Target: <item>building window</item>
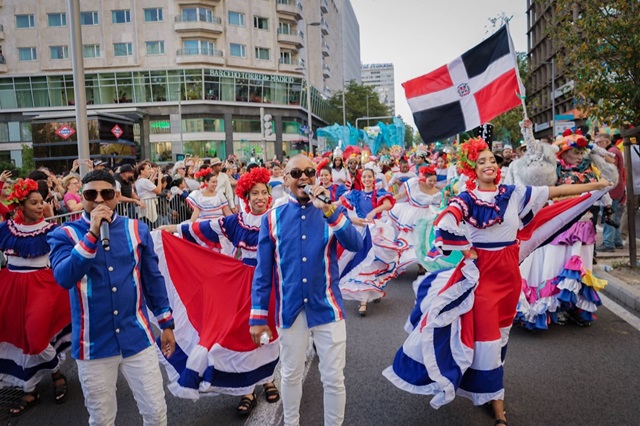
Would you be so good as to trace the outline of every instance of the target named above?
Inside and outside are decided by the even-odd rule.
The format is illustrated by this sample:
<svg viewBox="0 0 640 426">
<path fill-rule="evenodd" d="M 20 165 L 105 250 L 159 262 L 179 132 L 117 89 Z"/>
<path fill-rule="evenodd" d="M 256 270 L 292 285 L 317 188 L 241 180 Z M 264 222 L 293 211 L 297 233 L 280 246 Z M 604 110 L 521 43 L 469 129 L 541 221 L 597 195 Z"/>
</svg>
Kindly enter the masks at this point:
<svg viewBox="0 0 640 426">
<path fill-rule="evenodd" d="M 34 28 L 35 24 L 34 15 L 32 14 L 27 14 L 23 15 L 16 15 L 16 27 L 19 28 Z"/>
<path fill-rule="evenodd" d="M 18 48 L 19 54 L 19 60 L 22 61 L 33 61 L 37 60 L 37 56 L 36 49 L 35 47 L 29 47 L 25 48 Z"/>
<path fill-rule="evenodd" d="M 151 8 L 147 9 L 144 9 L 144 18 L 145 22 L 162 22 L 163 20 L 163 12 L 162 8 Z"/>
<path fill-rule="evenodd" d="M 230 46 L 230 56 L 235 57 L 246 58 L 246 45 L 231 43 Z"/>
<path fill-rule="evenodd" d="M 255 58 L 261 60 L 269 60 L 270 58 L 270 51 L 268 48 L 256 47 L 255 50 Z"/>
<path fill-rule="evenodd" d="M 293 34 L 292 29 L 292 24 L 288 22 L 279 22 L 278 34 L 284 34 L 289 35 Z"/>
<path fill-rule="evenodd" d="M 132 56 L 133 52 L 132 43 L 114 43 L 114 56 L 120 57 L 125 56 Z"/>
<path fill-rule="evenodd" d="M 51 13 L 47 15 L 48 17 L 48 26 L 51 27 L 66 27 L 67 24 L 66 19 L 66 14 L 64 13 Z"/>
<path fill-rule="evenodd" d="M 214 21 L 213 11 L 212 9 L 196 7 L 191 7 L 187 8 L 182 8 L 182 22 L 207 22 L 211 23 L 213 22 L 217 22 L 221 19 L 216 17 Z"/>
<path fill-rule="evenodd" d="M 98 44 L 93 44 L 89 45 L 83 45 L 83 57 L 86 58 L 99 58 L 100 56 L 100 45 Z"/>
<path fill-rule="evenodd" d="M 228 17 L 229 25 L 244 27 L 245 25 L 245 15 L 242 13 L 229 11 Z"/>
<path fill-rule="evenodd" d="M 203 40 L 194 40 L 183 40 L 183 54 L 188 55 L 202 55 L 215 56 L 215 47 L 213 41 Z"/>
<path fill-rule="evenodd" d="M 147 55 L 160 55 L 165 54 L 164 41 L 147 41 L 146 43 L 146 47 Z"/>
<path fill-rule="evenodd" d="M 68 46 L 50 46 L 50 56 L 51 60 L 58 60 L 69 59 L 68 50 Z"/>
<path fill-rule="evenodd" d="M 126 9 L 128 10 L 113 10 L 112 13 L 112 23 L 117 24 L 130 23 L 130 10 Z"/>
<path fill-rule="evenodd" d="M 269 29 L 268 20 L 268 18 L 261 17 L 257 16 L 254 16 L 254 28 L 258 29 L 267 30 Z"/>
<path fill-rule="evenodd" d="M 281 51 L 280 54 L 280 61 L 278 61 L 282 64 L 287 64 L 291 65 L 293 60 L 293 55 L 291 51 Z"/>
<path fill-rule="evenodd" d="M 92 11 L 88 12 L 81 12 L 80 16 L 81 24 L 82 25 L 98 25 L 99 21 L 98 16 L 98 12 L 96 11 Z"/>
</svg>

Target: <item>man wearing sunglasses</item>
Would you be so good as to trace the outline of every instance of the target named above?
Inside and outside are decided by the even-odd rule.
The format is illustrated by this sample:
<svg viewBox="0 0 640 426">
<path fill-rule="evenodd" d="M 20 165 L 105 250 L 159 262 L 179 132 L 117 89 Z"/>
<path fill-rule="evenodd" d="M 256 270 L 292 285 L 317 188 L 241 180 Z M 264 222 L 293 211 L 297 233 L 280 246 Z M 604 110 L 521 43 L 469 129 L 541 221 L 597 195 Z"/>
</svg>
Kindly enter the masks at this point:
<svg viewBox="0 0 640 426">
<path fill-rule="evenodd" d="M 340 290 L 337 252 L 338 242 L 346 250 L 356 252 L 363 246 L 362 237 L 343 213 L 331 204 L 325 204 L 316 197 L 323 195 L 329 198 L 329 193 L 324 187 L 316 185 L 315 167 L 311 160 L 302 154 L 288 161 L 285 171 L 285 184 L 291 189 L 288 202 L 269 211 L 263 218 L 258 241 L 258 261 L 252 287 L 252 307 L 249 324 L 253 340 L 259 346 L 263 332 L 272 338 L 272 332 L 267 323 L 270 298 L 273 288 L 276 302 L 275 322 L 279 336 L 282 383 L 281 391 L 285 425 L 298 425 L 304 367 L 309 336 L 313 338 L 319 358 L 319 368 L 324 389 L 324 424 L 335 426 L 343 423 L 346 397 L 343 371 L 345 364 L 346 336 L 343 302 Z"/>
<path fill-rule="evenodd" d="M 116 413 L 116 383 L 119 369 L 123 373 L 134 395 L 145 424 L 166 425 L 167 419 L 162 378 L 154 345 L 155 341 L 145 305 L 152 311 L 161 330 L 161 350 L 166 357 L 171 357 L 175 346 L 173 331 L 174 324 L 163 277 L 160 273 L 148 227 L 140 221 L 117 215 L 114 211 L 117 203 L 114 178 L 106 170 L 89 172 L 83 179 L 83 213 L 80 219 L 63 225 L 48 236 L 52 267 L 56 281 L 70 292 L 72 311 L 72 356 L 77 360 L 78 372 L 90 418 L 90 424 L 114 424 Z M 109 222 L 110 246 L 105 248 L 99 241 L 100 226 L 103 221 Z"/>
</svg>

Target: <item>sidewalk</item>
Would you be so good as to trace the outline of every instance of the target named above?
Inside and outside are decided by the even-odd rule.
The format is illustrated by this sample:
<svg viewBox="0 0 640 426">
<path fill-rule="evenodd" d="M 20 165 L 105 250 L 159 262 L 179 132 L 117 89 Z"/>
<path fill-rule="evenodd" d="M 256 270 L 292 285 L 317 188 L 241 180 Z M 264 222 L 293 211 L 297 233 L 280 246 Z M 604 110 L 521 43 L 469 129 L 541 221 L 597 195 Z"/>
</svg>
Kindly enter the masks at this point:
<svg viewBox="0 0 640 426">
<path fill-rule="evenodd" d="M 640 317 L 640 268 L 633 269 L 628 267 L 629 261 L 629 250 L 627 244 L 623 249 L 617 249 L 612 253 L 599 252 L 597 258 L 598 264 L 594 265 L 593 270 L 594 274 L 599 278 L 607 280 L 608 284 L 603 291 L 605 295 L 613 299 L 618 303 L 630 311 L 635 315 Z M 602 243 L 602 229 L 599 225 L 597 228 L 597 247 Z M 636 238 L 637 247 L 640 249 L 640 238 Z"/>
</svg>

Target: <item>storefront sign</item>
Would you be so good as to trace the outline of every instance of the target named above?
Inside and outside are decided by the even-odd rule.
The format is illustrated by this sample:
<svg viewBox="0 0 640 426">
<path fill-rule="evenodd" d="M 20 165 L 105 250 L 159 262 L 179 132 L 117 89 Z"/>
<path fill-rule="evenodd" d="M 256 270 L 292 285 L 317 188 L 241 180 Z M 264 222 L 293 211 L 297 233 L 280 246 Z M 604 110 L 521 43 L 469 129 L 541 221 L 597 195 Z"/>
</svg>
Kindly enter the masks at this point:
<svg viewBox="0 0 640 426">
<path fill-rule="evenodd" d="M 66 140 L 67 139 L 75 133 L 74 129 L 66 125 L 63 125 L 55 131 L 56 134 L 62 138 Z"/>
<path fill-rule="evenodd" d="M 277 75 L 263 74 L 247 72 L 234 71 L 215 69 L 210 69 L 209 71 L 211 76 L 217 77 L 232 78 L 240 79 L 257 80 L 274 82 L 289 83 L 293 83 L 297 80 L 293 77 Z"/>
</svg>

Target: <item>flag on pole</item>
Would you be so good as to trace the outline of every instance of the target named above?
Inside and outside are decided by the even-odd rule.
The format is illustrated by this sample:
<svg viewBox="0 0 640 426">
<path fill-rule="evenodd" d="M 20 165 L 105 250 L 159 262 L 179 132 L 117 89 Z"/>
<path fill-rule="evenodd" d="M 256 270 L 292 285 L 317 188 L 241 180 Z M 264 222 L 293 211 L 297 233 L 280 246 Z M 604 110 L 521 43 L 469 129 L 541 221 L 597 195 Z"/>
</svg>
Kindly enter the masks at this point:
<svg viewBox="0 0 640 426">
<path fill-rule="evenodd" d="M 507 24 L 494 34 L 453 61 L 427 74 L 403 83 L 403 87 L 417 127 L 424 141 L 430 142 L 442 139 L 474 128 L 488 122 L 495 117 L 522 104 L 520 96 L 524 96 L 525 91 L 519 77 L 516 56 Z"/>
</svg>

